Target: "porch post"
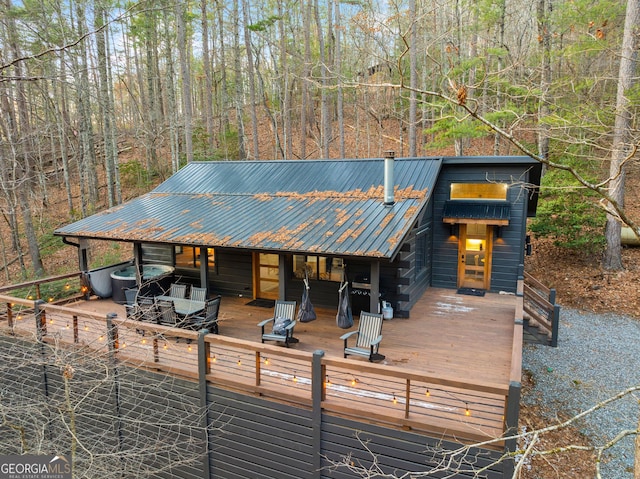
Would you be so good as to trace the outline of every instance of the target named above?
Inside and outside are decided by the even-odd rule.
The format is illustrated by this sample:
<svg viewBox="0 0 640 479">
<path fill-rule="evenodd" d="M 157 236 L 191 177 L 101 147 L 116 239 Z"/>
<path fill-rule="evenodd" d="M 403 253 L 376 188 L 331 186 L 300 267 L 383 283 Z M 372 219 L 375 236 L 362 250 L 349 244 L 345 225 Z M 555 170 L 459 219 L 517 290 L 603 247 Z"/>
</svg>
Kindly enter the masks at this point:
<svg viewBox="0 0 640 479">
<path fill-rule="evenodd" d="M 285 275 L 286 267 L 286 259 L 283 254 L 279 254 L 279 266 L 278 271 L 279 279 L 278 277 L 279 286 L 279 290 L 278 295 L 279 299 L 284 300 L 286 299 L 286 273 Z"/>
<path fill-rule="evenodd" d="M 85 272 L 89 270 L 89 261 L 88 257 L 89 243 L 87 239 L 83 238 L 79 238 L 79 244 L 78 251 L 79 259 L 78 257 L 80 271 Z"/>
<path fill-rule="evenodd" d="M 200 247 L 200 279 L 201 287 L 207 288 L 207 297 L 208 295 L 209 274 L 208 261 L 208 248 L 204 247 Z"/>
<path fill-rule="evenodd" d="M 142 287 L 143 276 L 142 273 L 142 266 L 143 256 L 141 243 L 137 242 L 138 243 L 134 243 L 134 263 L 136 271 L 136 278 L 138 286 Z"/>
<path fill-rule="evenodd" d="M 371 262 L 370 283 L 371 288 L 370 291 L 370 303 L 369 312 L 374 313 L 379 313 L 380 289 L 380 262 L 377 260 Z"/>
</svg>

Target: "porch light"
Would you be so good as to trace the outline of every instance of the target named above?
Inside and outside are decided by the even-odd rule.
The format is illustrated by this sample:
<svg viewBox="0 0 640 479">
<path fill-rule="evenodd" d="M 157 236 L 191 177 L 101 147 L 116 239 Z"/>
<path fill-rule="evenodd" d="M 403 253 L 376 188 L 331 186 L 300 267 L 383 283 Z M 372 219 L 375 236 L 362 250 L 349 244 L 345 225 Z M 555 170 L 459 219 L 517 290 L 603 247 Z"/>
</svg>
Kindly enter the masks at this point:
<svg viewBox="0 0 640 479">
<path fill-rule="evenodd" d="M 331 382 L 328 376 L 326 376 L 325 386 L 328 387 L 332 386 L 331 385 Z"/>
<path fill-rule="evenodd" d="M 393 395 L 393 403 L 394 405 L 397 404 L 398 400 L 397 402 L 397 398 L 394 392 Z"/>
<path fill-rule="evenodd" d="M 217 362 L 217 356 L 214 354 L 212 358 L 212 362 L 214 363 Z"/>
<path fill-rule="evenodd" d="M 425 396 L 428 397 L 432 396 L 431 395 L 430 390 L 427 388 L 425 392 Z"/>
<path fill-rule="evenodd" d="M 22 318 L 23 320 L 22 315 L 19 314 L 17 317 L 17 320 L 22 320 Z"/>
<path fill-rule="evenodd" d="M 55 323 L 54 322 L 53 318 L 50 318 L 49 323 L 51 324 Z"/>
<path fill-rule="evenodd" d="M 84 324 L 84 331 L 88 331 L 89 329 L 88 325 L 85 323 Z"/>
<path fill-rule="evenodd" d="M 147 343 L 147 339 L 143 337 L 141 341 L 142 344 L 146 344 Z M 166 346 L 166 341 L 165 344 Z"/>
<path fill-rule="evenodd" d="M 267 365 L 269 365 L 269 358 L 265 358 L 264 360 L 264 364 Z"/>
<path fill-rule="evenodd" d="M 242 364 L 241 358 L 239 356 L 237 363 L 238 366 L 241 366 Z"/>
<path fill-rule="evenodd" d="M 65 290 L 69 290 L 70 289 L 70 285 L 67 281 L 67 283 L 65 283 L 64 288 Z"/>
<path fill-rule="evenodd" d="M 98 339 L 100 340 L 98 341 L 102 341 L 104 340 L 104 336 L 102 335 L 100 335 Z"/>
<path fill-rule="evenodd" d="M 66 324 L 66 329 L 70 329 L 70 326 L 68 321 Z"/>
<path fill-rule="evenodd" d="M 294 370 L 293 381 L 295 383 L 297 383 L 298 379 Z"/>
<path fill-rule="evenodd" d="M 168 344 L 165 340 L 163 346 L 164 351 L 165 350 L 169 349 L 168 348 Z"/>
<path fill-rule="evenodd" d="M 192 348 L 193 349 L 191 344 L 189 344 L 187 349 L 188 349 L 189 352 L 192 352 Z"/>
<path fill-rule="evenodd" d="M 351 382 L 351 386 L 354 387 L 357 385 L 358 381 L 358 379 L 354 377 L 355 378 L 352 378 Z"/>
<path fill-rule="evenodd" d="M 468 417 L 471 416 L 471 412 L 468 406 L 468 403 L 465 403 L 465 407 L 466 406 L 464 414 Z"/>
</svg>

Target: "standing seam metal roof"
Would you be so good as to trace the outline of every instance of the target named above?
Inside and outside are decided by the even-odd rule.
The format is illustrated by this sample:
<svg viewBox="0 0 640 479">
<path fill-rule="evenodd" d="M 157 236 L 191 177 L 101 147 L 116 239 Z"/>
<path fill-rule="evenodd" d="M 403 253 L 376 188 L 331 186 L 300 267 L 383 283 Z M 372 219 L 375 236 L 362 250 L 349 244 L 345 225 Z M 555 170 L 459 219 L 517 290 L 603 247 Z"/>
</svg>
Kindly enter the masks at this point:
<svg viewBox="0 0 640 479">
<path fill-rule="evenodd" d="M 319 254 L 393 258 L 427 202 L 435 184 L 442 162 L 439 158 L 413 158 L 394 160 L 395 205 L 383 205 L 384 159 L 349 160 L 247 161 L 191 162 L 151 192 L 128 202 L 56 230 L 55 235 L 123 241 L 132 241 L 239 248 L 256 250 L 304 252 Z"/>
</svg>

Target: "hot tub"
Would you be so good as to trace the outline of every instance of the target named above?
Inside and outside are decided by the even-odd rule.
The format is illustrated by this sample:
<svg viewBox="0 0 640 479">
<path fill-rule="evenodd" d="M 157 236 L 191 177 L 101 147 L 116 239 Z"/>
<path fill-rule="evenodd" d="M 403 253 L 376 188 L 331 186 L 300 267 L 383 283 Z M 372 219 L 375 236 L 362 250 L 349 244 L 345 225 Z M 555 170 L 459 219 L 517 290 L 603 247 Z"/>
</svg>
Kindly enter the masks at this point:
<svg viewBox="0 0 640 479">
<path fill-rule="evenodd" d="M 140 287 L 140 294 L 154 296 L 159 295 L 168 290 L 173 278 L 174 269 L 171 265 L 145 264 L 143 268 L 142 284 Z M 125 290 L 138 287 L 136 276 L 136 270 L 134 265 L 130 265 L 125 268 L 110 273 L 112 286 L 112 297 L 113 301 L 119 304 L 126 304 L 126 299 Z"/>
</svg>

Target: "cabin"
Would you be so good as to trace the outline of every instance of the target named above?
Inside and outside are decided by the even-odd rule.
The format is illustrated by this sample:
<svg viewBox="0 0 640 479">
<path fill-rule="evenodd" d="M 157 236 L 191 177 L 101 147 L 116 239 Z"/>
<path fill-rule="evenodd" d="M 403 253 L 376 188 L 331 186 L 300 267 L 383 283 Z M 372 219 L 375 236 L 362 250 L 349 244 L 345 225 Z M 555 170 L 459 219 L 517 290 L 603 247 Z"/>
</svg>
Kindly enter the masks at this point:
<svg viewBox="0 0 640 479">
<path fill-rule="evenodd" d="M 60 369 L 59 350 L 77 355 L 89 377 L 99 378 L 100 386 L 86 389 L 73 382 L 83 407 L 76 408 L 74 418 L 80 441 L 92 444 L 98 431 L 100 455 L 77 451 L 77 462 L 91 477 L 104 466 L 127 478 L 145 468 L 185 479 L 255 477 L 327 479 L 361 477 L 378 470 L 385 475 L 436 473 L 446 463 L 448 476 L 501 479 L 513 476 L 521 389 L 522 342 L 528 290 L 523 265 L 527 249 L 526 220 L 535 213 L 541 166 L 529 157 L 470 157 L 396 158 L 390 153 L 379 159 L 279 161 L 223 161 L 190 163 L 148 194 L 56 230 L 63 240 L 77 249 L 80 268 L 74 273 L 1 288 L 0 340 L 3 350 L 20 351 L 7 359 L 3 380 L 8 395 L 17 403 L 31 397 L 56 406 L 65 399 L 66 369 Z M 127 315 L 128 292 L 162 297 L 173 283 L 207 288 L 208 297 L 222 295 L 220 330 L 186 328 Z M 382 310 L 384 320 L 381 362 L 343 356 L 343 327 L 337 324 L 338 289 L 348 287 L 353 314 Z M 297 325 L 294 346 L 260 343 L 260 323 L 273 314 L 273 306 L 253 303 L 299 299 L 306 280 L 318 319 Z M 131 261 L 96 269 L 89 269 L 92 239 L 131 244 Z M 34 430 L 55 437 L 68 426 L 56 425 L 57 414 L 34 427 L 32 414 L 12 418 L 28 432 L 25 443 L 41 441 Z M 59 299 L 46 291 L 63 291 Z"/>
<path fill-rule="evenodd" d="M 305 276 L 309 279 L 312 303 L 326 308 L 337 307 L 339 286 L 345 281 L 349 284 L 353 314 L 363 311 L 380 312 L 382 300 L 392 307 L 394 317 L 409 319 L 413 305 L 429 287 L 515 293 L 527 246 L 526 219 L 535 214 L 541 170 L 540 164 L 529 157 L 446 157 L 396 158 L 389 152 L 385 158 L 371 159 L 191 162 L 148 194 L 58 229 L 54 233 L 78 248 L 80 269 L 88 272 L 89 239 L 125 242 L 132 244 L 132 260 L 142 275 L 143 268 L 169 268 L 175 280 L 201 286 L 216 294 L 266 300 L 299 298 Z M 103 278 L 114 269 L 87 273 L 94 293 L 120 301 L 130 282 Z"/>
</svg>

